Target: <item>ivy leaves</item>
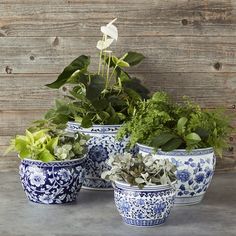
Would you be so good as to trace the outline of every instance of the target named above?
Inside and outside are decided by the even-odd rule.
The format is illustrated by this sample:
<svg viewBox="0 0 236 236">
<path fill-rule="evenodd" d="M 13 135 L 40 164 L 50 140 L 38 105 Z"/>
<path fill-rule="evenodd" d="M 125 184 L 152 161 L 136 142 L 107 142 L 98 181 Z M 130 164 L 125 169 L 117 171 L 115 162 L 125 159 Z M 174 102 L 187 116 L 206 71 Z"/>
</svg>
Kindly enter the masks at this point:
<svg viewBox="0 0 236 236">
<path fill-rule="evenodd" d="M 18 152 L 21 159 L 29 158 L 30 159 L 39 160 L 43 162 L 47 162 L 59 160 L 67 160 L 72 159 L 76 157 L 83 157 L 87 149 L 86 146 L 87 136 L 80 134 L 75 134 L 74 136 L 70 137 L 60 130 L 56 132 L 52 129 L 44 129 L 45 124 L 41 122 L 41 126 L 36 125 L 36 126 L 30 128 L 35 131 L 26 130 L 24 135 L 18 135 L 12 139 L 9 147 L 6 152 L 14 151 Z"/>
</svg>

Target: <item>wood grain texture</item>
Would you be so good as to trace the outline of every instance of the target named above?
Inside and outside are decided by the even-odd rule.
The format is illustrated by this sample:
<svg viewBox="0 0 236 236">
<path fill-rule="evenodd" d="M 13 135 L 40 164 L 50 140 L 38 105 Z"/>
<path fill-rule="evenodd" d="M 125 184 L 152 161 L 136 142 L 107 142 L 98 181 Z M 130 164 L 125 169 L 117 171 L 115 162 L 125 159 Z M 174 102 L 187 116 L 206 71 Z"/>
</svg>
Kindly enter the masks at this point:
<svg viewBox="0 0 236 236">
<path fill-rule="evenodd" d="M 236 87 L 236 73 L 163 73 L 138 72 L 131 74 L 140 79 L 150 90 L 152 92 L 159 90 L 163 90 L 173 95 L 176 99 L 180 99 L 184 95 L 188 96 L 203 107 L 213 108 L 216 107 L 222 107 L 228 109 L 232 109 L 232 112 L 236 112 L 233 108 L 236 103 L 235 97 Z M 55 90 L 49 89 L 43 85 L 53 81 L 57 78 L 57 74 L 0 74 L 0 86 L 1 90 L 0 95 L 0 111 L 23 110 L 44 110 L 50 108 L 54 103 L 53 99 L 57 97 L 62 93 Z"/>
<path fill-rule="evenodd" d="M 146 58 L 142 65 L 135 68 L 135 72 L 145 71 L 146 73 L 182 72 L 236 72 L 236 44 L 235 37 L 226 37 L 223 39 L 219 37 L 131 37 L 129 38 L 125 37 L 119 39 L 118 43 L 113 48 L 117 53 L 121 55 L 131 49 L 139 52 L 143 52 Z M 96 64 L 94 62 L 98 61 L 98 50 L 96 49 L 97 37 L 15 37 L 2 37 L 0 40 L 1 49 L 0 60 L 0 73 L 6 74 L 6 70 L 7 66 L 11 68 L 13 73 L 57 73 L 63 69 L 68 63 L 79 55 L 83 54 L 88 55 L 92 55 L 92 69 L 96 70 Z M 215 63 L 219 63 L 219 68 L 215 68 Z M 56 45 L 53 43 L 57 41 Z"/>
<path fill-rule="evenodd" d="M 119 39 L 113 49 L 118 55 L 130 50 L 141 52 L 147 57 L 141 65 L 130 70 L 133 75 L 138 77 L 152 92 L 159 90 L 168 91 L 177 101 L 185 94 L 205 108 L 224 107 L 233 117 L 232 125 L 236 128 L 236 1 L 228 0 L 170 0 L 166 1 L 156 0 L 92 0 L 1 0 L 0 5 L 0 155 L 1 157 L 7 146 L 11 136 L 23 132 L 30 122 L 41 117 L 45 111 L 53 105 L 53 99 L 59 96 L 60 92 L 48 89 L 43 85 L 55 80 L 58 75 L 69 62 L 79 55 L 84 54 L 92 56 L 92 70 L 96 71 L 98 54 L 96 43 L 101 36 L 99 28 L 114 18 L 118 18 L 117 25 L 119 29 Z M 229 137 L 229 149 L 224 152 L 224 159 L 218 160 L 217 168 L 227 170 L 236 168 L 236 132 Z M 16 169 L 19 161 L 13 153 L 0 158 L 0 170 Z"/>
<path fill-rule="evenodd" d="M 7 1 L 0 4 L 0 11 L 1 19 L 0 24 L 2 36 L 55 36 L 76 36 L 80 35 L 87 36 L 98 36 L 98 29 L 102 23 L 104 23 L 115 17 L 119 18 L 118 26 L 122 35 L 129 36 L 151 36 L 170 35 L 174 36 L 181 35 L 193 35 L 198 37 L 202 35 L 217 36 L 229 36 L 236 35 L 236 18 L 235 9 L 236 3 L 228 1 L 200 1 L 196 5 L 196 1 L 161 1 L 125 1 L 117 1 L 37 1 L 37 3 L 29 1 Z"/>
</svg>

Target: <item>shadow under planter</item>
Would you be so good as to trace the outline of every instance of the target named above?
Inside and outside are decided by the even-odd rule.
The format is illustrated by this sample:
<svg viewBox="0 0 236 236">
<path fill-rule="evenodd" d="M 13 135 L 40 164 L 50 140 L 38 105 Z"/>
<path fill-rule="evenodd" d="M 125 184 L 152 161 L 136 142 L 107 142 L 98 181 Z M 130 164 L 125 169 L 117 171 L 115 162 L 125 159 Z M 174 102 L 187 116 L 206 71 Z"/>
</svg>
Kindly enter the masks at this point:
<svg viewBox="0 0 236 236">
<path fill-rule="evenodd" d="M 139 153 L 146 155 L 152 153 L 157 159 L 167 159 L 173 163 L 177 168 L 176 172 L 177 182 L 177 194 L 175 200 L 175 205 L 181 206 L 182 205 L 191 205 L 199 203 L 203 198 L 205 193 L 209 186 L 214 173 L 216 160 L 213 149 L 212 148 L 196 149 L 190 152 L 184 149 L 180 149 L 168 152 L 164 152 L 159 150 L 155 153 L 153 148 L 141 144 L 137 144 L 139 149 Z"/>
<path fill-rule="evenodd" d="M 69 203 L 75 200 L 84 180 L 84 176 L 85 172 L 84 165 L 85 158 L 80 158 L 82 159 L 77 159 L 65 161 L 55 161 L 46 163 L 41 161 L 26 159 L 22 160 L 19 169 L 20 176 L 23 188 L 29 200 L 36 203 L 51 204 Z"/>
<path fill-rule="evenodd" d="M 85 174 L 85 179 L 83 184 L 83 188 L 87 189 L 96 190 L 111 190 L 113 189 L 110 181 L 107 181 L 101 178 L 101 174 L 102 172 L 110 169 L 106 162 L 110 155 L 113 155 L 119 153 L 124 153 L 127 142 L 126 140 L 120 141 L 116 140 L 116 136 L 119 129 L 122 125 L 94 125 L 89 128 L 84 128 L 78 123 L 72 122 L 68 122 L 67 129 L 68 132 L 80 132 L 87 135 L 91 136 L 87 143 L 88 147 L 88 155 L 85 164 L 86 171 Z"/>
</svg>

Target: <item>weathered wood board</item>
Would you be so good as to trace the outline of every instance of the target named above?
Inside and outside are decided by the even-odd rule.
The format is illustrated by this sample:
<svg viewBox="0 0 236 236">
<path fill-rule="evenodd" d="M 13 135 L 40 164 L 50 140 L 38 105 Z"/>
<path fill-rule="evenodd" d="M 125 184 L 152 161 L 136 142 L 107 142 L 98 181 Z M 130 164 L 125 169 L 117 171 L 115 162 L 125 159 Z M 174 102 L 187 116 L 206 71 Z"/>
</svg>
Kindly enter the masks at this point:
<svg viewBox="0 0 236 236">
<path fill-rule="evenodd" d="M 98 54 L 95 45 L 101 35 L 99 27 L 117 16 L 117 25 L 119 29 L 119 40 L 113 49 L 120 55 L 129 49 L 141 52 L 147 57 L 143 64 L 131 70 L 151 91 L 162 90 L 169 92 L 177 100 L 186 95 L 207 108 L 223 107 L 234 117 L 231 125 L 236 126 L 236 1 L 230 0 L 171 0 L 167 1 L 157 0 L 116 0 L 112 1 L 104 0 L 1 0 L 0 5 L 0 156 L 2 156 L 11 136 L 22 132 L 33 120 L 41 117 L 45 111 L 53 105 L 55 97 L 59 96 L 59 92 L 47 88 L 43 85 L 54 80 L 66 65 L 76 57 L 82 54 L 92 55 L 92 69 L 96 70 Z M 230 148 L 224 153 L 224 159 L 218 161 L 217 169 L 232 169 L 236 167 L 236 136 L 235 131 L 229 139 Z M 0 159 L 0 170 L 7 170 L 17 168 L 18 162 L 14 153 Z"/>
</svg>

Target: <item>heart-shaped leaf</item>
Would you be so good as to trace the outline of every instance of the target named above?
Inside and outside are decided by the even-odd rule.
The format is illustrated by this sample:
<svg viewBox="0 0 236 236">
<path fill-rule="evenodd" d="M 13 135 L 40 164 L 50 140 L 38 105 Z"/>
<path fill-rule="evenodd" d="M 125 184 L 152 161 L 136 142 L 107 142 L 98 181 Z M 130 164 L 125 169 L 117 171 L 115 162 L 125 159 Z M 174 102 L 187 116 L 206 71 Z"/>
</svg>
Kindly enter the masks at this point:
<svg viewBox="0 0 236 236">
<path fill-rule="evenodd" d="M 79 71 L 81 70 L 86 71 L 88 66 L 90 63 L 90 57 L 83 55 L 81 55 L 69 64 L 58 77 L 58 79 L 52 83 L 51 84 L 47 84 L 46 86 L 52 88 L 58 89 L 59 88 L 67 82 L 73 74 L 75 72 L 79 70 Z"/>
<path fill-rule="evenodd" d="M 173 149 L 178 149 L 181 145 L 183 142 L 184 141 L 180 138 L 174 138 L 172 139 L 163 145 L 161 147 L 162 150 L 167 152 L 170 151 L 175 150 Z"/>
<path fill-rule="evenodd" d="M 145 57 L 144 58 L 143 54 L 135 52 L 129 51 L 131 52 L 128 52 L 126 56 L 123 60 L 127 62 L 130 66 L 133 66 L 139 64 Z"/>
<path fill-rule="evenodd" d="M 158 148 L 163 145 L 165 144 L 172 139 L 177 137 L 177 136 L 171 133 L 163 133 L 159 135 L 152 138 L 151 145 L 156 148 Z"/>
<path fill-rule="evenodd" d="M 185 126 L 188 120 L 186 117 L 182 117 L 178 120 L 177 125 L 177 130 L 179 135 L 183 134 L 185 131 Z"/>
</svg>

